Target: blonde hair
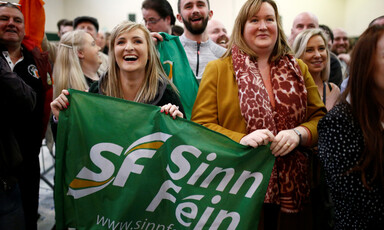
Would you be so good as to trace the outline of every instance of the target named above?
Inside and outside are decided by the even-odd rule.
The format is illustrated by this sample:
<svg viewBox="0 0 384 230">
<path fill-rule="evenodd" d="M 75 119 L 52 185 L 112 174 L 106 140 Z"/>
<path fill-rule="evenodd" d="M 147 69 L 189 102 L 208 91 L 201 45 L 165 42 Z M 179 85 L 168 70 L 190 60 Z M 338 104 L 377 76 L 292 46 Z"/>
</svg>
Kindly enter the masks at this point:
<svg viewBox="0 0 384 230">
<path fill-rule="evenodd" d="M 238 15 L 235 21 L 233 29 L 228 46 L 231 47 L 236 44 L 239 48 L 241 50 L 253 58 L 257 58 L 257 54 L 248 46 L 243 36 L 246 22 L 252 17 L 257 14 L 261 7 L 262 3 L 266 2 L 272 6 L 275 14 L 278 33 L 277 36 L 277 40 L 273 50 L 270 57 L 270 61 L 275 61 L 279 59 L 283 56 L 292 52 L 288 44 L 287 39 L 284 33 L 281 21 L 276 3 L 272 0 L 247 0 L 240 10 Z M 223 56 L 224 57 L 230 56 L 232 53 L 230 47 Z"/>
<path fill-rule="evenodd" d="M 330 55 L 328 47 L 328 41 L 326 36 L 322 30 L 320 29 L 307 29 L 298 34 L 293 44 L 293 50 L 295 53 L 295 57 L 297 58 L 301 58 L 304 54 L 305 53 L 308 42 L 312 37 L 316 36 L 320 36 L 323 40 L 327 55 L 327 62 L 326 67 L 322 70 L 320 75 L 321 79 L 323 82 L 328 81 L 330 72 Z"/>
<path fill-rule="evenodd" d="M 87 32 L 80 30 L 76 30 L 64 34 L 62 37 L 58 46 L 58 50 L 56 60 L 54 65 L 53 74 L 54 81 L 53 92 L 53 98 L 58 97 L 63 89 L 73 88 L 79 90 L 85 90 L 89 88 L 83 73 L 78 55 L 78 51 L 82 49 L 84 42 L 84 38 Z"/>
<path fill-rule="evenodd" d="M 136 102 L 146 103 L 152 101 L 158 93 L 159 81 L 165 85 L 170 84 L 176 93 L 177 91 L 176 87 L 169 81 L 167 76 L 163 69 L 150 33 L 144 25 L 128 21 L 123 21 L 112 30 L 110 38 L 109 59 L 108 65 L 109 69 L 108 73 L 105 75 L 105 79 L 101 83 L 101 90 L 105 95 L 124 99 L 123 98 L 123 93 L 120 81 L 119 71 L 120 69 L 116 61 L 115 52 L 115 40 L 122 34 L 138 29 L 144 31 L 145 39 L 148 45 L 148 59 L 145 70 L 145 79 L 134 100 Z"/>
</svg>

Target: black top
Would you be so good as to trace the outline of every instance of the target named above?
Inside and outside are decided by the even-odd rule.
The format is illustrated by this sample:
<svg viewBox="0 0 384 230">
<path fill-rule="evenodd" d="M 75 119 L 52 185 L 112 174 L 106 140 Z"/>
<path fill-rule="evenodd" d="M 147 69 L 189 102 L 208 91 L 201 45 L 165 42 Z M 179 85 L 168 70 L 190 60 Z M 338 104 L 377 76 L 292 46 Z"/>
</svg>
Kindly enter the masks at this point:
<svg viewBox="0 0 384 230">
<path fill-rule="evenodd" d="M 32 111 L 23 113 L 18 113 L 14 115 L 14 119 L 20 121 L 13 124 L 13 128 L 15 131 L 15 135 L 20 147 L 21 152 L 25 161 L 27 162 L 31 159 L 37 160 L 40 152 L 43 131 L 44 101 L 45 94 L 42 81 L 33 56 L 24 46 L 22 50 L 23 56 L 23 60 L 17 63 L 14 67 L 13 72 L 17 74 L 28 86 L 32 88 L 36 96 L 36 103 L 34 108 Z M 6 62 L 6 59 L 0 53 L 1 58 Z M 1 51 L 7 50 L 2 46 Z"/>
<path fill-rule="evenodd" d="M 163 83 L 159 82 L 158 92 L 153 101 L 146 103 L 147 104 L 155 105 L 158 106 L 162 106 L 167 104 L 170 103 L 179 107 L 179 111 L 183 114 L 184 118 L 186 118 L 186 115 L 183 107 L 178 94 L 177 94 L 169 84 L 165 85 Z M 100 88 L 100 82 L 101 82 L 105 79 L 105 75 L 101 77 L 99 81 L 95 81 L 89 88 L 89 92 L 94 93 L 98 93 L 104 95 L 104 94 Z"/>
<path fill-rule="evenodd" d="M 23 122 L 23 120 L 18 120 L 16 117 L 20 116 L 20 114 L 24 114 L 28 115 L 32 112 L 36 105 L 36 94 L 34 90 L 23 81 L 21 77 L 11 70 L 6 62 L 3 58 L 0 58 L 0 108 L 1 106 L 0 120 L 0 180 L 4 180 L 8 177 L 16 175 L 16 167 L 21 163 L 22 157 L 19 144 L 16 138 L 15 124 Z"/>
<path fill-rule="evenodd" d="M 359 160 L 364 147 L 364 138 L 359 124 L 352 115 L 349 104 L 343 103 L 334 107 L 325 117 L 321 119 L 318 125 L 319 141 L 319 157 L 323 163 L 326 176 L 326 181 L 329 186 L 332 198 L 335 205 L 335 229 L 354 229 L 358 230 L 369 229 L 384 229 L 384 192 L 378 183 L 374 184 L 371 191 L 365 188 L 361 179 L 361 174 L 356 172 L 350 173 L 346 173 L 356 165 Z"/>
<path fill-rule="evenodd" d="M 328 81 L 333 83 L 340 87 L 341 84 L 343 80 L 341 65 L 336 55 L 331 52 L 329 53 L 331 54 L 330 59 L 331 63 L 330 64 L 330 74 L 329 79 Z"/>
</svg>

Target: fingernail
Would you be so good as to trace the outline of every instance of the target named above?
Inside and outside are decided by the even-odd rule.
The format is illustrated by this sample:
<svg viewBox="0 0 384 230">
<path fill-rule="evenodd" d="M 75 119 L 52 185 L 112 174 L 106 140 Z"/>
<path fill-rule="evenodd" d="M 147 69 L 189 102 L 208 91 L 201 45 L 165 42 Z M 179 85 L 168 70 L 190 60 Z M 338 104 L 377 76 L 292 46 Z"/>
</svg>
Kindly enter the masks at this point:
<svg viewBox="0 0 384 230">
<path fill-rule="evenodd" d="M 67 107 L 69 104 L 69 102 L 66 102 Z"/>
<path fill-rule="evenodd" d="M 67 106 L 65 106 L 63 107 L 67 109 Z"/>
<path fill-rule="evenodd" d="M 160 112 L 164 112 L 163 108 L 162 110 L 161 108 Z"/>
<path fill-rule="evenodd" d="M 167 110 L 165 113 L 168 114 Z"/>
<path fill-rule="evenodd" d="M 174 120 L 177 118 L 173 117 Z"/>
</svg>

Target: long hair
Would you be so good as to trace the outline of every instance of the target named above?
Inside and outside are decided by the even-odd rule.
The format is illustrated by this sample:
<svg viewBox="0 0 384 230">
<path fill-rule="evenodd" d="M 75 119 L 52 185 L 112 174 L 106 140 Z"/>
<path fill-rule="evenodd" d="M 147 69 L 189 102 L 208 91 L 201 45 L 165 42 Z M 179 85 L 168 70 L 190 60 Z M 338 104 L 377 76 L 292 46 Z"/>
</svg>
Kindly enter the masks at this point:
<svg viewBox="0 0 384 230">
<path fill-rule="evenodd" d="M 81 30 L 76 30 L 64 34 L 62 37 L 58 46 L 58 50 L 53 70 L 54 85 L 53 88 L 53 96 L 54 98 L 58 97 L 63 89 L 73 88 L 79 90 L 85 90 L 89 88 L 83 73 L 78 55 L 78 51 L 82 49 L 86 32 Z"/>
<path fill-rule="evenodd" d="M 301 58 L 304 54 L 305 53 L 308 42 L 312 37 L 316 36 L 320 36 L 324 42 L 324 44 L 326 51 L 327 56 L 326 63 L 327 63 L 325 68 L 321 71 L 321 79 L 323 82 L 328 81 L 329 76 L 330 72 L 330 56 L 328 46 L 328 42 L 326 37 L 324 33 L 321 29 L 307 29 L 298 34 L 293 44 L 293 48 L 292 48 L 296 58 Z"/>
<path fill-rule="evenodd" d="M 275 61 L 279 59 L 283 56 L 292 52 L 288 44 L 287 39 L 284 32 L 276 3 L 272 0 L 247 0 L 240 10 L 234 24 L 233 30 L 227 47 L 232 47 L 233 45 L 237 45 L 239 48 L 241 50 L 253 58 L 257 58 L 257 54 L 247 45 L 243 36 L 246 22 L 252 17 L 260 10 L 262 3 L 266 2 L 272 6 L 274 10 L 276 19 L 278 33 L 277 36 L 277 40 L 271 55 L 270 57 L 270 61 Z M 223 56 L 224 57 L 231 56 L 232 52 L 231 48 L 229 48 Z"/>
<path fill-rule="evenodd" d="M 136 102 L 146 103 L 152 101 L 155 97 L 158 91 L 159 82 L 166 84 L 170 84 L 175 91 L 178 92 L 176 88 L 169 80 L 163 69 L 150 33 L 144 25 L 128 21 L 124 21 L 119 24 L 112 30 L 110 40 L 109 58 L 108 63 L 109 70 L 101 84 L 101 90 L 105 95 L 124 99 L 123 98 L 123 93 L 120 81 L 120 69 L 116 62 L 115 51 L 115 40 L 122 34 L 138 29 L 143 31 L 145 35 L 145 39 L 148 45 L 148 59 L 145 70 L 145 79 L 134 100 Z"/>
<path fill-rule="evenodd" d="M 342 95 L 342 101 L 350 103 L 351 107 L 352 113 L 359 123 L 363 133 L 365 147 L 358 164 L 353 169 L 353 171 L 360 171 L 364 185 L 368 188 L 371 183 L 375 181 L 379 181 L 384 189 L 384 147 L 383 128 L 380 119 L 384 111 L 383 105 L 378 100 L 378 91 L 374 78 L 375 71 L 377 68 L 376 64 L 377 44 L 380 37 L 384 35 L 384 26 L 371 26 L 361 36 L 357 42 L 351 56 L 349 81 L 346 89 Z M 367 172 L 372 173 L 372 179 L 367 178 Z"/>
</svg>

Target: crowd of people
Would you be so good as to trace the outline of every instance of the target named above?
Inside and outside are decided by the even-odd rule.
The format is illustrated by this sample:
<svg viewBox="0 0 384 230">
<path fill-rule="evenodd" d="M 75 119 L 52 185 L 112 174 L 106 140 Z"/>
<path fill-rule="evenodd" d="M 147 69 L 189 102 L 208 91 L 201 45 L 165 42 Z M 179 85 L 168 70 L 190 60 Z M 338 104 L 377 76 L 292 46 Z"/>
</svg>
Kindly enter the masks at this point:
<svg viewBox="0 0 384 230">
<path fill-rule="evenodd" d="M 320 23 L 316 15 L 310 12 L 302 12 L 295 17 L 289 38 L 284 33 L 278 8 L 274 0 L 247 0 L 236 17 L 231 36 L 219 20 L 214 19 L 209 0 L 179 0 L 176 16 L 168 0 L 144 0 L 142 4 L 143 23 L 122 21 L 109 33 L 100 33 L 98 19 L 88 16 L 81 16 L 71 20 L 64 19 L 57 22 L 59 42 L 50 42 L 45 36 L 40 49 L 27 45 L 24 26 L 25 21 L 19 4 L 0 1 L 0 45 L 2 52 L 0 63 L 1 122 L 0 161 L 0 229 L 37 230 L 39 183 L 40 179 L 39 152 L 47 127 L 56 135 L 59 112 L 70 106 L 67 96 L 70 88 L 160 107 L 160 111 L 176 119 L 188 119 L 220 133 L 241 144 L 255 148 L 268 144 L 275 160 L 260 216 L 258 229 L 384 229 L 384 16 L 376 17 L 367 27 L 352 48 L 347 31 L 341 27 L 332 29 Z M 160 46 L 170 39 L 175 37 L 182 50 L 173 50 L 187 58 L 191 73 L 198 87 L 197 94 L 187 98 L 164 68 Z M 175 24 L 177 19 L 185 28 Z M 182 78 L 184 73 L 178 73 L 177 77 Z M 186 111 L 192 105 L 193 109 Z"/>
</svg>

